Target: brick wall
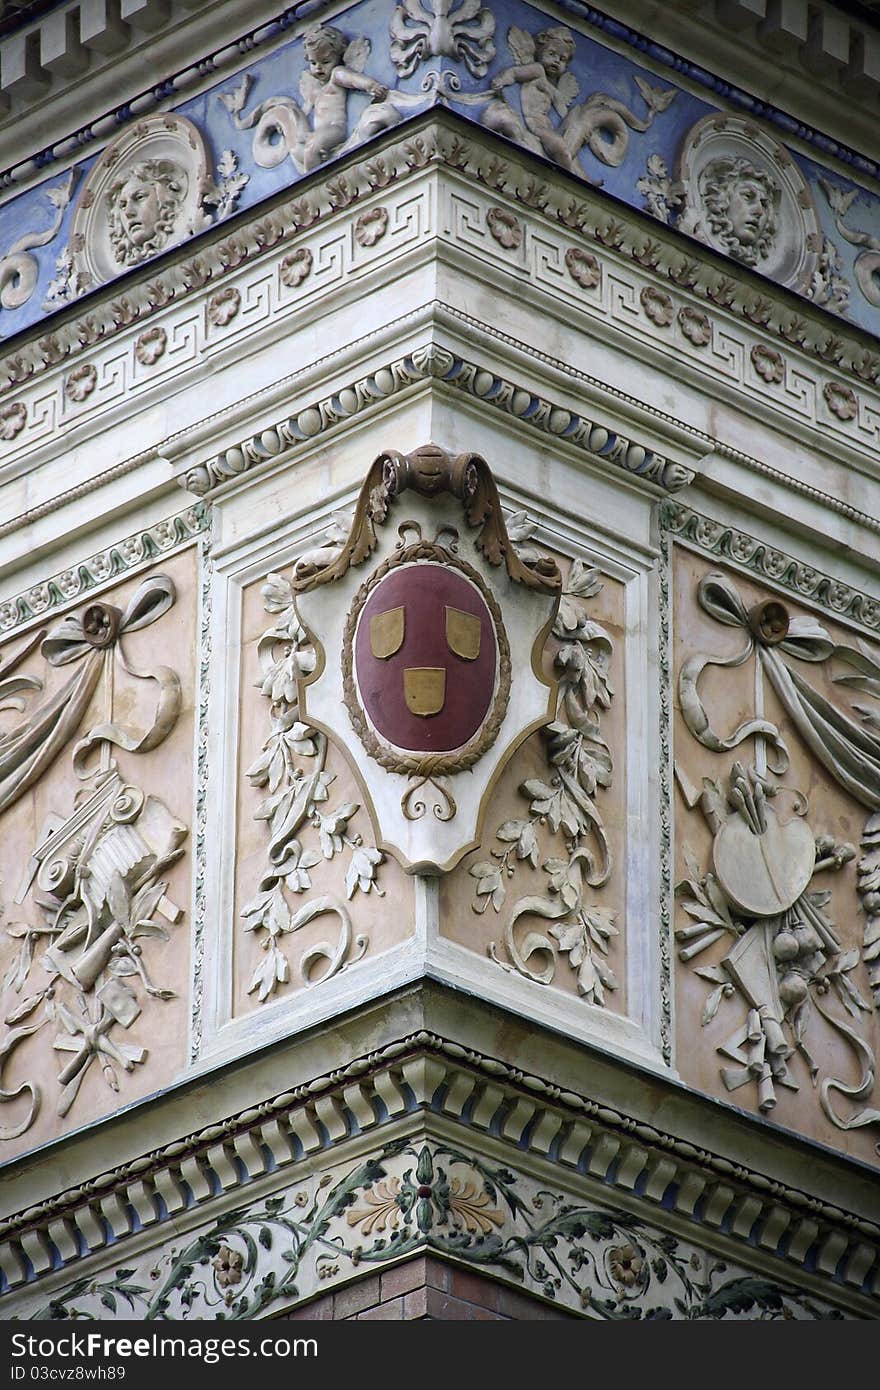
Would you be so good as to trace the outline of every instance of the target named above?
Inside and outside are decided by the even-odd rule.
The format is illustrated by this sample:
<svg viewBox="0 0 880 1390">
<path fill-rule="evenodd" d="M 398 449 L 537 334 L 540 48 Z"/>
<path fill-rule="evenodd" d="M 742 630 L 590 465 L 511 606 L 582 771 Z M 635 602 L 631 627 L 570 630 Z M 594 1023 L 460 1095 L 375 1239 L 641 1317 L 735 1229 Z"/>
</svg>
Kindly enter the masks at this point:
<svg viewBox="0 0 880 1390">
<path fill-rule="evenodd" d="M 372 1274 L 283 1315 L 288 1320 L 431 1320 L 438 1319 L 471 1321 L 500 1320 L 557 1320 L 572 1317 L 568 1312 L 476 1273 L 458 1268 L 433 1257 L 422 1256 L 405 1261 L 379 1274 Z"/>
</svg>

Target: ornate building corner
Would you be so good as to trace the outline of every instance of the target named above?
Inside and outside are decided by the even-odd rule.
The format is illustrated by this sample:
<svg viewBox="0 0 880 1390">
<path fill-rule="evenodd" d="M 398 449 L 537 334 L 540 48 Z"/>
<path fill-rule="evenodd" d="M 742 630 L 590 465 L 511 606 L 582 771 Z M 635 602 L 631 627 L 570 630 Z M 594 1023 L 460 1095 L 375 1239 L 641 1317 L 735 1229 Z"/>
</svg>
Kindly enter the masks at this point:
<svg viewBox="0 0 880 1390">
<path fill-rule="evenodd" d="M 661 5 L 571 0 L 353 0 L 275 8 L 266 0 L 20 0 L 0 16 L 0 492 L 0 1317 L 17 1320 L 522 1319 L 649 1321 L 877 1319 L 880 1294 L 880 760 L 880 168 L 870 116 L 880 84 L 880 22 L 871 6 L 812 0 Z"/>
<path fill-rule="evenodd" d="M 865 1220 L 856 1231 L 834 1205 L 804 1204 L 802 1194 L 779 1183 L 771 1196 L 760 1172 L 741 1167 L 734 1175 L 721 1156 L 693 1151 L 655 1127 L 480 1053 L 424 1029 L 223 1122 L 166 1151 L 155 1151 L 56 1203 L 19 1213 L 0 1228 L 0 1254 L 18 1317 L 133 1316 L 145 1319 L 273 1315 L 427 1252 L 512 1286 L 575 1316 L 605 1320 L 870 1316 L 870 1300 L 857 1290 L 876 1266 L 878 1229 Z M 94 1250 L 89 1285 L 69 1278 L 77 1257 L 63 1233 L 77 1231 Z M 128 1225 L 115 1218 L 115 1248 L 102 1251 L 90 1210 L 131 1212 Z M 834 1253 L 834 1277 L 806 1274 L 802 1267 Z M 643 1213 L 631 1211 L 635 1178 L 645 1192 Z M 328 1145 L 320 1132 L 332 1116 L 334 1137 Z M 27 1260 L 42 1247 L 51 1259 Z"/>
</svg>

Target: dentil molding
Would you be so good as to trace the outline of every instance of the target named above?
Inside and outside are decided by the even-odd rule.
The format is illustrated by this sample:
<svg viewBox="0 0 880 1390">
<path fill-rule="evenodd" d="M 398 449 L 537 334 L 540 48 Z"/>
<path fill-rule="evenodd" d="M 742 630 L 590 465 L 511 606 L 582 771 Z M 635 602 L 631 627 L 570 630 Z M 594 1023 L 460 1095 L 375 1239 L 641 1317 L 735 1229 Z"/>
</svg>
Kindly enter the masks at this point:
<svg viewBox="0 0 880 1390">
<path fill-rule="evenodd" d="M 51 1277 L 58 1287 L 57 1271 L 107 1247 L 111 1231 L 114 1264 L 155 1241 L 166 1221 L 177 1231 L 196 1220 L 217 1219 L 253 1187 L 255 1196 L 266 1189 L 264 1180 L 284 1169 L 306 1174 L 382 1143 L 383 1133 L 412 1133 L 412 1118 L 424 1115 L 428 1133 L 453 1136 L 458 1147 L 491 1134 L 496 1157 L 522 1171 L 545 1174 L 547 1162 L 570 1182 L 579 1174 L 586 1194 L 597 1183 L 629 1211 L 643 1211 L 662 1226 L 773 1271 L 776 1280 L 805 1280 L 807 1288 L 869 1315 L 871 1291 L 879 1292 L 880 1228 L 870 1222 L 606 1106 L 430 1031 L 418 1031 L 160 1150 L 155 1150 L 9 1219 L 0 1226 L 0 1264 L 8 1291 Z"/>
</svg>

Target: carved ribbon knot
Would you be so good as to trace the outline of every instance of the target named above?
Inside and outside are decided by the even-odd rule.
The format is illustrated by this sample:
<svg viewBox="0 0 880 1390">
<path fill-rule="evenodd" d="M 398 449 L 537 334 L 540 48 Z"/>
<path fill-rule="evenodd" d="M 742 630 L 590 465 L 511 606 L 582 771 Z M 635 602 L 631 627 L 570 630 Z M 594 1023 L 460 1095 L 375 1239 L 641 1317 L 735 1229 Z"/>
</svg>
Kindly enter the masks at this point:
<svg viewBox="0 0 880 1390">
<path fill-rule="evenodd" d="M 789 662 L 840 662 L 849 672 L 832 676 L 833 682 L 880 698 L 880 666 L 861 650 L 839 644 L 811 617 L 790 618 L 783 604 L 772 598 L 748 610 L 733 582 L 722 574 L 710 573 L 698 585 L 698 600 L 704 611 L 723 625 L 742 628 L 747 634 L 746 647 L 728 657 L 716 658 L 697 653 L 684 662 L 679 677 L 679 704 L 688 729 L 702 745 L 715 752 L 728 752 L 753 735 L 758 742 L 758 764 L 766 741 L 776 757 L 765 765 L 778 776 L 788 768 L 788 752 L 776 725 L 760 717 L 745 721 L 724 739 L 714 732 L 698 692 L 698 682 L 705 666 L 740 667 L 754 652 L 757 660 L 756 713 L 761 716 L 759 694 L 765 673 L 794 728 L 834 781 L 873 814 L 880 810 L 880 724 L 874 711 L 854 704 L 860 723 L 814 688 Z M 830 1098 L 834 1092 L 857 1102 L 869 1097 L 874 1085 L 875 1059 L 869 1044 L 843 1019 L 822 1004 L 820 986 L 842 981 L 858 955 L 844 952 L 813 897 L 804 891 L 781 919 L 758 914 L 723 961 L 728 977 L 733 978 L 754 1007 L 751 1021 L 734 1041 L 760 1048 L 763 1068 L 765 1039 L 770 1053 L 784 1065 L 785 1039 L 774 1020 L 761 1012 L 767 1000 L 740 976 L 740 958 L 747 955 L 769 962 L 775 982 L 778 965 L 783 973 L 773 989 L 784 1012 L 791 1011 L 797 1046 L 804 1050 L 798 1002 L 806 997 L 807 983 L 818 984 L 811 997 L 818 1012 L 847 1042 L 859 1060 L 862 1076 L 852 1085 L 830 1076 L 822 1082 L 818 1095 L 824 1113 L 837 1128 L 848 1130 L 880 1123 L 880 1110 L 866 1107 L 847 1117 L 838 1114 Z M 785 974 L 785 963 L 793 958 L 794 942 L 788 940 L 792 923 L 811 926 L 834 965 L 825 976 L 807 981 Z M 867 854 L 860 867 L 860 894 L 866 916 L 863 959 L 876 995 L 878 923 L 870 891 L 872 860 Z M 767 1110 L 774 1104 L 770 1064 L 763 1074 L 760 1108 Z M 870 850 L 879 818 L 872 814 L 866 823 L 863 846 Z M 725 1074 L 725 1083 L 734 1088 L 749 1076 L 747 1068 Z M 850 1013 L 867 1006 L 843 993 L 842 1000 Z M 723 1054 L 740 1059 L 741 1053 L 726 1047 Z M 774 922 L 772 943 L 759 934 L 768 932 Z M 725 975 L 708 977 L 724 986 Z M 760 783 L 763 770 L 759 765 L 756 785 Z M 718 835 L 714 859 L 718 870 Z M 815 1080 L 816 1068 L 806 1052 Z"/>
<path fill-rule="evenodd" d="M 870 810 L 880 810 L 880 738 L 872 730 L 872 721 L 858 722 L 831 703 L 785 661 L 785 657 L 820 665 L 834 658 L 856 673 L 834 677 L 834 682 L 880 696 L 880 666 L 859 650 L 835 643 L 828 632 L 811 617 L 793 617 L 785 627 L 783 605 L 774 600 L 748 610 L 734 583 L 722 573 L 709 573 L 698 585 L 698 600 L 704 611 L 723 625 L 742 628 L 748 637 L 742 650 L 727 658 L 710 657 L 698 652 L 683 663 L 679 677 L 679 702 L 686 725 L 695 738 L 713 752 L 729 752 L 754 735 L 765 739 L 774 753 L 767 764 L 776 775 L 784 774 L 789 764 L 788 750 L 775 724 L 762 718 L 746 720 L 725 738 L 713 731 L 697 687 L 706 666 L 733 668 L 743 665 L 753 653 L 792 722 L 808 748 L 844 789 Z"/>
<path fill-rule="evenodd" d="M 180 682 L 175 672 L 162 664 L 149 673 L 135 668 L 126 659 L 121 640 L 124 634 L 149 626 L 172 607 L 177 597 L 174 585 L 169 577 L 158 574 L 143 581 L 123 611 L 105 602 L 92 602 L 81 613 L 67 617 L 47 635 L 40 633 L 24 647 L 0 673 L 0 700 L 16 691 L 41 688 L 41 682 L 31 677 L 13 677 L 9 675 L 42 638 L 40 653 L 51 666 L 79 665 L 79 669 L 56 693 L 40 703 L 14 730 L 0 737 L 0 813 L 6 809 L 42 776 L 75 734 L 110 660 L 117 656 L 123 669 L 133 678 L 154 680 L 159 688 L 155 716 L 146 730 L 136 731 L 109 720 L 92 728 L 75 746 L 73 764 L 78 776 L 85 776 L 84 763 L 91 749 L 98 744 L 112 744 L 132 753 L 145 753 L 161 743 L 176 723 L 180 707 Z"/>
</svg>

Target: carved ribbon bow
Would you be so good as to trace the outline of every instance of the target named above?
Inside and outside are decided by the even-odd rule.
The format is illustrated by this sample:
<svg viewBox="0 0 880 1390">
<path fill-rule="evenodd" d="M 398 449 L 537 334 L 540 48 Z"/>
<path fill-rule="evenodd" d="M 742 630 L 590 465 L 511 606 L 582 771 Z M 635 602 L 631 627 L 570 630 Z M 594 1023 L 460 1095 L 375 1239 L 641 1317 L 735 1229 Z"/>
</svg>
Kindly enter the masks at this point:
<svg viewBox="0 0 880 1390">
<path fill-rule="evenodd" d="M 744 649 L 728 658 L 712 658 L 699 653 L 685 660 L 679 675 L 679 703 L 687 728 L 702 745 L 715 752 L 731 751 L 751 736 L 763 737 L 774 751 L 776 761 L 767 760 L 772 772 L 784 774 L 789 764 L 788 751 L 776 725 L 760 717 L 745 721 L 724 739 L 713 730 L 698 692 L 699 678 L 707 665 L 730 668 L 741 666 L 754 652 L 787 714 L 810 750 L 840 785 L 869 810 L 880 810 L 880 736 L 872 731 L 877 722 L 867 711 L 864 724 L 858 723 L 823 697 L 783 657 L 820 664 L 834 657 L 858 674 L 833 677 L 836 683 L 880 695 L 880 666 L 859 650 L 834 643 L 828 632 L 810 617 L 789 619 L 785 607 L 776 600 L 765 601 L 748 610 L 733 582 L 721 573 L 705 575 L 698 587 L 698 599 L 704 611 L 723 625 L 743 628 L 748 635 Z"/>
<path fill-rule="evenodd" d="M 74 749 L 74 769 L 83 777 L 83 762 L 94 745 L 105 742 L 135 753 L 146 752 L 160 744 L 175 725 L 180 707 L 180 682 L 174 670 L 158 665 L 153 672 L 138 671 L 127 662 L 121 643 L 122 634 L 149 626 L 172 607 L 177 597 L 172 579 L 159 574 L 142 582 L 124 611 L 104 602 L 93 602 L 79 614 L 68 616 L 42 640 L 41 653 L 52 667 L 80 663 L 79 669 L 63 687 L 30 712 L 30 716 L 9 733 L 0 737 L 0 813 L 6 809 L 42 776 L 76 732 L 96 690 L 111 653 L 115 652 L 124 670 L 134 678 L 155 680 L 159 689 L 155 716 L 146 731 L 135 731 L 110 721 L 94 726 Z M 36 689 L 39 683 L 28 677 L 0 681 L 0 694 L 27 684 Z M 7 666 L 2 674 L 7 675 L 35 646 L 32 640 Z"/>
</svg>

